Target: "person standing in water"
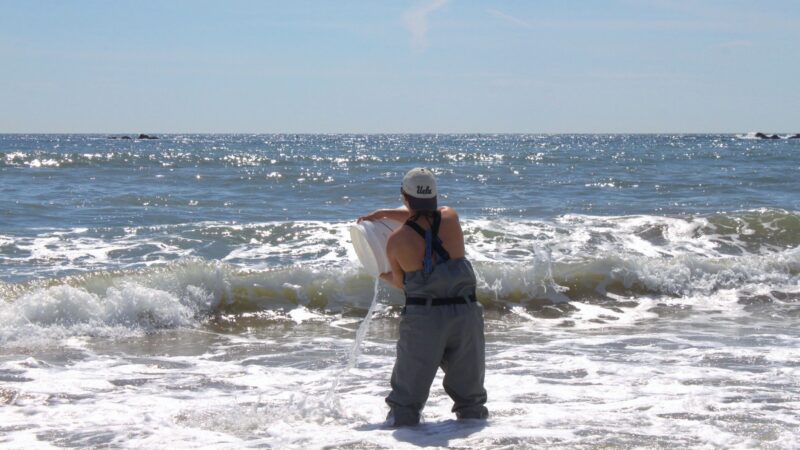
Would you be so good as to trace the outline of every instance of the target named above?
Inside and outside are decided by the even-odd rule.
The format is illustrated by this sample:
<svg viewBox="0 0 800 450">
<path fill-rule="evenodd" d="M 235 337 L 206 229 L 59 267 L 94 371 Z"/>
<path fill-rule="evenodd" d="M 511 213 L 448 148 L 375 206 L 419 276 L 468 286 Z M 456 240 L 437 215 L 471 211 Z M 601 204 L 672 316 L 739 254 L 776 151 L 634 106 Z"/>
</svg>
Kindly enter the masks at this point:
<svg viewBox="0 0 800 450">
<path fill-rule="evenodd" d="M 456 210 L 448 207 L 437 207 L 437 182 L 429 169 L 415 168 L 406 174 L 402 183 L 401 192 L 406 209 L 377 210 L 357 220 L 393 219 L 405 223 L 389 237 L 386 250 L 392 271 L 381 274 L 381 278 L 405 293 L 406 301 L 401 316 L 397 355 L 391 379 L 391 392 L 385 400 L 391 408 L 387 420 L 393 426 L 417 425 L 439 366 L 444 370 L 443 388 L 455 403 L 452 409 L 459 419 L 484 419 L 488 417 L 487 394 L 484 387 L 485 357 L 484 325 L 482 308 L 476 298 L 476 279 L 471 263 L 466 259 L 463 233 Z"/>
</svg>

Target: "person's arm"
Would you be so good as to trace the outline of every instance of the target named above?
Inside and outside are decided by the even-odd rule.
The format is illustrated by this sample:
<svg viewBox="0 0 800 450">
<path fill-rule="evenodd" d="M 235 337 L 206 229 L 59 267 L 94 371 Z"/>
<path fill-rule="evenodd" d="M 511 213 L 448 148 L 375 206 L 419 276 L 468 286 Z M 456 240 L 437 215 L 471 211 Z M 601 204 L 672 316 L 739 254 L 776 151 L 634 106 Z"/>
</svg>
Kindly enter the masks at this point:
<svg viewBox="0 0 800 450">
<path fill-rule="evenodd" d="M 391 271 L 380 274 L 381 279 L 389 283 L 396 288 L 401 290 L 403 289 L 404 275 L 404 271 L 397 260 L 391 241 L 387 245 L 387 258 L 391 267 Z"/>
<path fill-rule="evenodd" d="M 359 217 L 357 221 L 359 223 L 365 220 L 372 221 L 387 218 L 400 222 L 405 222 L 409 217 L 409 212 L 404 206 L 403 208 L 391 209 L 382 209 L 374 211 L 364 216 Z"/>
</svg>

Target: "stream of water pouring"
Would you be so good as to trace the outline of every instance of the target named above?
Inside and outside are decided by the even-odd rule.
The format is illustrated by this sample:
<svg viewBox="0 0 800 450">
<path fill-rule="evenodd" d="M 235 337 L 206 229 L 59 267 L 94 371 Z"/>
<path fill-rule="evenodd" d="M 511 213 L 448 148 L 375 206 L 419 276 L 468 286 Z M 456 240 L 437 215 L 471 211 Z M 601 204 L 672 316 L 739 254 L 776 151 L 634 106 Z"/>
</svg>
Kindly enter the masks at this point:
<svg viewBox="0 0 800 450">
<path fill-rule="evenodd" d="M 357 360 L 360 353 L 360 347 L 363 340 L 369 327 L 377 302 L 379 290 L 380 279 L 376 277 L 375 281 L 373 298 L 371 304 L 365 317 L 357 329 L 354 342 L 348 354 L 348 360 L 346 366 L 340 370 L 332 382 L 331 386 L 326 396 L 325 404 L 342 413 L 341 407 L 336 396 L 336 390 L 341 378 L 349 372 L 357 364 Z"/>
</svg>

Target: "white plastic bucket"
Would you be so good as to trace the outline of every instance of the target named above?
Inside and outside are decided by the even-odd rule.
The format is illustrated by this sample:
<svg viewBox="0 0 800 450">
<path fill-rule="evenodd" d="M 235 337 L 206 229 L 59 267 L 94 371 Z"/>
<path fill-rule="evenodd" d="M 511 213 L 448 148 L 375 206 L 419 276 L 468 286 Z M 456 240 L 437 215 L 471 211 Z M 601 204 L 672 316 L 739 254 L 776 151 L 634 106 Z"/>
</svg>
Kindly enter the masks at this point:
<svg viewBox="0 0 800 450">
<path fill-rule="evenodd" d="M 390 219 L 381 219 L 373 221 L 365 221 L 350 227 L 350 235 L 353 246 L 358 257 L 366 272 L 375 277 L 391 270 L 386 254 L 386 245 L 389 237 L 395 229 L 401 226 L 401 223 Z"/>
</svg>

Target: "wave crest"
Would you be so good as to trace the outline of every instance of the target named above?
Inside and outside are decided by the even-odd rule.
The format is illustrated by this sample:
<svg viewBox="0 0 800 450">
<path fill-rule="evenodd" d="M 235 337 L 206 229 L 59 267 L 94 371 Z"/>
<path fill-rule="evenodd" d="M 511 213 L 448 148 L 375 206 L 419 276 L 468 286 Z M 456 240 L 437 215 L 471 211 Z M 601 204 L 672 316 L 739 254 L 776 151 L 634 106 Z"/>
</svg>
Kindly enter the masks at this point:
<svg viewBox="0 0 800 450">
<path fill-rule="evenodd" d="M 711 295 L 722 290 L 733 290 L 744 296 L 763 288 L 780 292 L 794 292 L 800 284 L 800 214 L 779 210 L 759 210 L 700 217 L 622 216 L 610 217 L 568 215 L 551 221 L 469 220 L 464 223 L 468 252 L 478 274 L 478 297 L 488 308 L 502 312 L 575 302 L 602 303 L 621 296 L 632 301 L 642 296 L 680 298 Z M 329 318 L 341 314 L 364 314 L 372 299 L 373 279 L 361 271 L 350 248 L 345 223 L 294 222 L 238 226 L 210 223 L 177 226 L 169 235 L 212 236 L 219 249 L 228 246 L 227 257 L 209 258 L 171 254 L 172 261 L 152 261 L 123 270 L 90 271 L 97 263 L 96 259 L 84 269 L 74 260 L 78 273 L 34 282 L 0 284 L 0 343 L 10 343 L 43 333 L 48 336 L 95 335 L 150 331 L 155 329 L 200 326 L 210 317 L 268 311 L 280 314 L 302 307 Z M 387 287 L 381 297 L 390 305 L 402 305 L 402 294 Z M 74 254 L 75 238 L 51 240 L 59 245 L 68 245 L 64 254 Z M 135 230 L 123 239 L 154 239 L 146 230 Z M 4 249 L 24 244 L 11 236 L 0 242 Z M 59 257 L 59 247 L 52 245 L 47 249 Z M 73 234 L 79 237 L 92 230 L 75 230 Z M 107 260 L 119 264 L 121 254 Z M 110 247 L 121 248 L 113 240 L 105 243 Z"/>
</svg>

